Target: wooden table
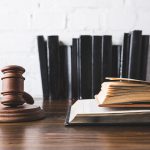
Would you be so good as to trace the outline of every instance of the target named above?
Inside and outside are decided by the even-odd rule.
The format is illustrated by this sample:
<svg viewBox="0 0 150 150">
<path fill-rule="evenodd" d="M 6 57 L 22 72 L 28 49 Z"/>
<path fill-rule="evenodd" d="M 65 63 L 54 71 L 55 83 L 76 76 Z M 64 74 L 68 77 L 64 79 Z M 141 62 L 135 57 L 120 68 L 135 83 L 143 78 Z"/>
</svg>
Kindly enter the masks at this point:
<svg viewBox="0 0 150 150">
<path fill-rule="evenodd" d="M 17 123 L 5 124 L 7 123 L 0 124 L 0 150 L 10 150 L 8 149 L 15 150 L 51 150 L 55 149 L 57 150 L 61 149 L 62 150 L 92 150 L 96 149 L 103 150 L 141 150 L 150 149 L 150 126 L 139 126 L 124 126 L 81 126 L 65 127 L 64 122 L 68 105 L 69 105 L 70 101 L 56 101 L 44 102 L 43 107 L 47 113 L 47 118 L 43 120 L 31 122 Z M 35 102 L 42 105 L 42 101 L 37 100 L 39 101 Z"/>
</svg>

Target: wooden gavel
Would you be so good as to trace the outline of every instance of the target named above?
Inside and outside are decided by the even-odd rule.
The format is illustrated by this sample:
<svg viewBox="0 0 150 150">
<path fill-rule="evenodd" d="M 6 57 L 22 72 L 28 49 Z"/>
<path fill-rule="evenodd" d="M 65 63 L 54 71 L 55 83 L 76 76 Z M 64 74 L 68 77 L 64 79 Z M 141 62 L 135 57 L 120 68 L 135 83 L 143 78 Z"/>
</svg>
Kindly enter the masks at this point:
<svg viewBox="0 0 150 150">
<path fill-rule="evenodd" d="M 4 75 L 2 78 L 2 90 L 1 95 L 2 93 L 3 97 L 1 101 L 2 104 L 8 106 L 12 107 L 16 107 L 25 103 L 29 104 L 33 104 L 34 102 L 32 96 L 25 92 L 24 91 L 24 82 L 25 78 L 21 75 L 25 72 L 25 69 L 23 67 L 14 65 L 10 65 L 5 67 L 1 70 Z"/>
</svg>

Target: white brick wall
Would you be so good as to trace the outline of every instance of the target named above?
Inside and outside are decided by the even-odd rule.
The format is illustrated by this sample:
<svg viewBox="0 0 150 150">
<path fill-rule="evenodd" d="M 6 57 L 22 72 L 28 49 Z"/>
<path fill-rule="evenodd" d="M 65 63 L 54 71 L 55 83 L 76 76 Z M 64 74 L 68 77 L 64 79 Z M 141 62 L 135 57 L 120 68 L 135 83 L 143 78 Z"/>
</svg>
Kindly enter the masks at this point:
<svg viewBox="0 0 150 150">
<path fill-rule="evenodd" d="M 68 44 L 71 44 L 71 37 L 77 37 L 82 34 L 113 34 L 113 42 L 116 44 L 121 44 L 123 33 L 136 29 L 142 29 L 144 34 L 150 34 L 150 0 L 0 0 L 0 68 L 6 65 L 12 64 L 21 65 L 26 68 L 25 78 L 26 76 L 25 87 L 26 91 L 30 93 L 36 97 L 42 96 L 42 92 L 40 74 L 39 63 L 37 50 L 36 35 L 42 34 L 46 36 L 49 35 L 56 34 L 60 35 L 60 39 Z M 1 81 L 0 83 L 0 89 L 1 87 Z"/>
</svg>

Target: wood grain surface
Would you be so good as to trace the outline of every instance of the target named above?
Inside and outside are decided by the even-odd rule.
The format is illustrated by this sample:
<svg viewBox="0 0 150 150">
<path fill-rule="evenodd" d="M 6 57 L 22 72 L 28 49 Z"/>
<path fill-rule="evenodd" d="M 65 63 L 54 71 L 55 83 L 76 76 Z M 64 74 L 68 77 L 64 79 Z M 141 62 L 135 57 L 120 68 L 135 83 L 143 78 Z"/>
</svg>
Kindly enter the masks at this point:
<svg viewBox="0 0 150 150">
<path fill-rule="evenodd" d="M 148 125 L 140 126 L 142 125 L 138 125 L 110 126 L 81 126 L 65 127 L 64 124 L 67 108 L 71 101 L 66 101 L 62 100 L 56 101 L 48 101 L 42 104 L 42 101 L 36 99 L 35 103 L 41 105 L 46 110 L 47 118 L 43 120 L 31 122 L 17 123 L 0 123 L 0 150 L 57 150 L 61 149 L 62 150 L 93 150 L 97 149 L 102 150 L 150 150 L 150 126 Z"/>
</svg>

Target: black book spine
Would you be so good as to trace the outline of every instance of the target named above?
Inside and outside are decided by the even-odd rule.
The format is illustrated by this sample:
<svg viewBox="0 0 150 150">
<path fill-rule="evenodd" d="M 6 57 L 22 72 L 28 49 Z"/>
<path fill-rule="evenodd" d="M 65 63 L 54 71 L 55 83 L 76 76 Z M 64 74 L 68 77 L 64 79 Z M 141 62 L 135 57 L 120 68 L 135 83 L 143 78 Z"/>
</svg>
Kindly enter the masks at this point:
<svg viewBox="0 0 150 150">
<path fill-rule="evenodd" d="M 49 82 L 50 94 L 50 98 L 53 99 L 59 99 L 60 87 L 59 88 L 60 78 L 60 61 L 59 46 L 59 37 L 57 36 L 48 36 L 48 41 L 49 57 Z"/>
<path fill-rule="evenodd" d="M 146 67 L 147 65 L 146 74 L 146 80 L 149 81 L 150 81 L 150 48 L 149 46 L 148 51 L 147 63 Z"/>
<path fill-rule="evenodd" d="M 94 95 L 99 93 L 101 87 L 100 86 L 102 81 L 101 72 L 101 60 L 102 56 L 101 58 L 102 50 L 102 36 L 93 36 L 93 40 L 92 44 L 93 42 L 92 46 L 93 44 L 92 53 L 92 98 L 94 98 Z"/>
<path fill-rule="evenodd" d="M 43 36 L 39 36 L 37 37 L 38 47 L 39 59 L 40 63 L 41 77 L 42 82 L 42 86 L 43 96 L 44 100 L 48 100 L 49 98 L 49 91 L 48 76 L 48 64 L 47 49 L 47 42 L 45 41 Z"/>
<path fill-rule="evenodd" d="M 72 98 L 75 99 L 79 99 L 80 97 L 79 92 L 80 94 L 79 90 L 80 92 L 79 88 L 80 90 L 79 83 L 81 81 L 77 81 L 79 80 L 79 71 L 80 69 L 78 64 L 79 62 L 78 58 L 79 59 L 78 53 L 79 55 L 79 39 L 75 39 L 75 37 L 72 41 L 71 57 L 71 65 L 72 81 Z"/>
<path fill-rule="evenodd" d="M 134 30 L 131 34 L 130 47 L 129 62 L 128 77 L 129 78 L 136 79 L 140 79 L 140 74 L 141 58 L 141 53 L 142 37 L 142 31 L 138 30 Z"/>
<path fill-rule="evenodd" d="M 84 99 L 92 98 L 92 36 L 86 35 L 82 35 L 81 37 L 80 35 L 80 40 L 79 45 L 80 43 L 81 59 L 81 97 Z"/>
<path fill-rule="evenodd" d="M 128 71 L 129 63 L 129 59 L 130 45 L 130 37 L 131 37 L 130 33 L 124 33 L 123 43 L 121 55 L 121 75 L 120 76 L 124 78 L 127 78 L 128 76 Z"/>
<path fill-rule="evenodd" d="M 104 35 L 102 38 L 102 52 L 101 56 L 102 56 L 101 62 L 102 60 L 101 64 L 102 82 L 105 80 L 105 77 L 111 77 L 112 75 L 112 36 L 108 35 Z"/>
<path fill-rule="evenodd" d="M 60 70 L 61 74 L 60 87 L 60 98 L 63 99 L 71 99 L 72 97 L 72 93 L 71 86 L 72 88 L 71 77 L 71 48 L 70 46 L 62 45 L 61 45 L 59 49 L 60 49 Z"/>
<path fill-rule="evenodd" d="M 148 61 L 148 54 L 149 46 L 150 42 L 149 44 L 150 40 L 149 42 L 150 38 L 150 36 L 148 35 L 143 35 L 142 38 L 142 48 L 141 59 L 141 63 L 140 78 L 142 80 L 146 80 L 147 67 Z"/>
<path fill-rule="evenodd" d="M 113 45 L 112 48 L 112 77 L 120 77 L 120 73 L 121 63 L 121 45 Z"/>
<path fill-rule="evenodd" d="M 81 92 L 81 48 L 80 39 L 78 39 L 78 48 L 77 61 L 77 78 L 78 92 L 78 99 L 82 99 Z"/>
</svg>

